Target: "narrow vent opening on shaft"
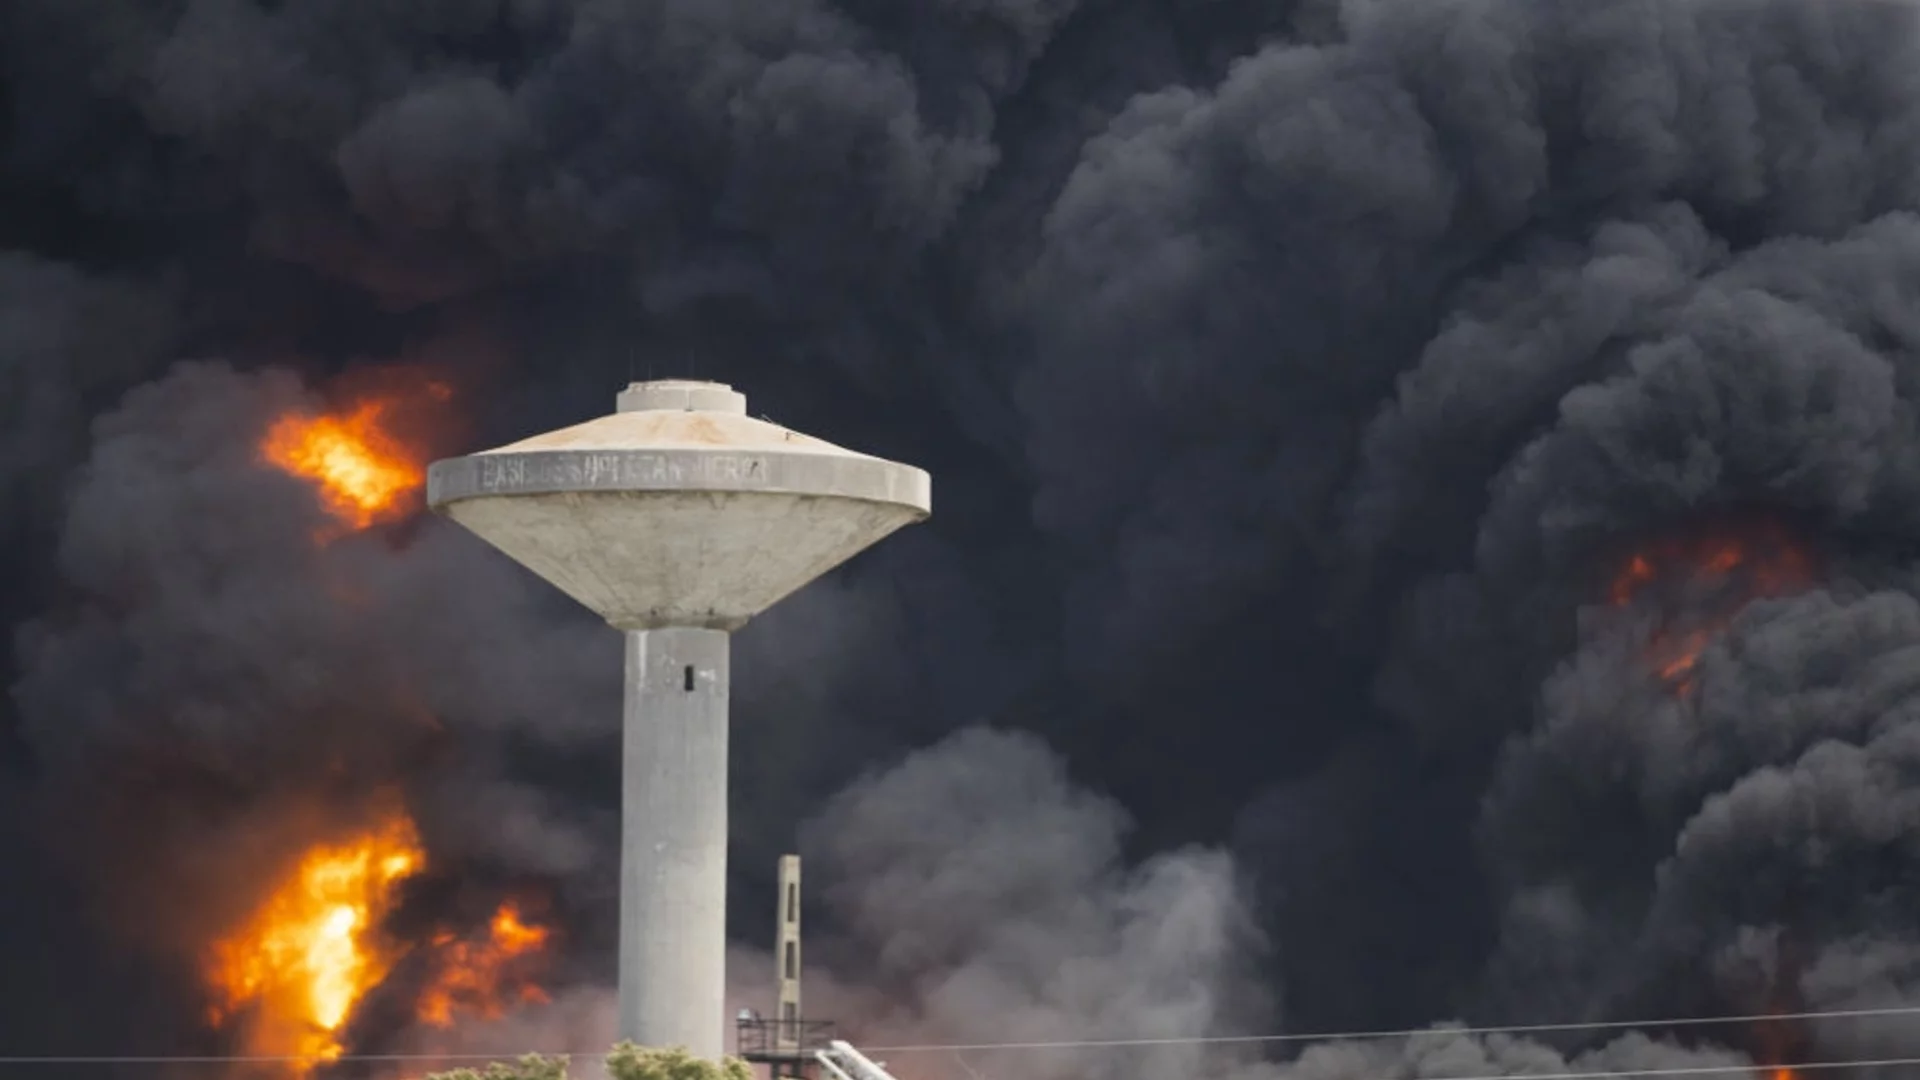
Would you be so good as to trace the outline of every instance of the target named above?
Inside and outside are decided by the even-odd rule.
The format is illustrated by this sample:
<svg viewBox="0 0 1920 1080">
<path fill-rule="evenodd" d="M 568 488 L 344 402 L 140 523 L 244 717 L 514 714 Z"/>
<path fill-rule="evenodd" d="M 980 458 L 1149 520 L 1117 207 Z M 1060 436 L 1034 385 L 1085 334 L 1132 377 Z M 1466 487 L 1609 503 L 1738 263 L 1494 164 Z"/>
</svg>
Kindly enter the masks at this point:
<svg viewBox="0 0 1920 1080">
<path fill-rule="evenodd" d="M 695 687 L 695 667 L 691 665 L 684 666 L 683 677 L 684 687 L 685 691 L 690 692 L 694 691 Z"/>
</svg>

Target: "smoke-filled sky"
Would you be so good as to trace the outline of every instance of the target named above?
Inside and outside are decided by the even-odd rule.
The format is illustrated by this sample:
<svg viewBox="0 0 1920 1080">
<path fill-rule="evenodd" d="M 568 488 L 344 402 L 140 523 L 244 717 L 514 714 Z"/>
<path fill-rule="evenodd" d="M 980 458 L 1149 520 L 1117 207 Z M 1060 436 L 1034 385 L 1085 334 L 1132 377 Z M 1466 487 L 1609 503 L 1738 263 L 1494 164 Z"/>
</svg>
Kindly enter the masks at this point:
<svg viewBox="0 0 1920 1080">
<path fill-rule="evenodd" d="M 332 540 L 311 487 L 261 463 L 260 434 L 287 410 L 322 410 L 401 372 L 429 372 L 453 391 L 406 432 L 427 453 L 455 453 L 604 413 L 627 378 L 684 374 L 733 382 L 756 414 L 933 472 L 937 513 L 751 624 L 736 640 L 734 931 L 759 946 L 774 855 L 807 853 L 816 960 L 845 1019 L 921 1039 L 1067 1038 L 1590 1020 L 1908 1003 L 1920 983 L 1920 4 L 1900 0 L 425 0 L 7 0 L 0 13 L 0 617 L 11 626 L 0 719 L 0 1053 L 166 1053 L 209 1048 L 192 958 L 318 821 L 352 819 L 379 790 L 402 788 L 440 877 L 429 909 L 536 885 L 567 937 L 557 990 L 590 993 L 609 979 L 619 644 L 612 633 L 448 523 L 420 517 Z M 1767 1059 L 1783 1035 L 1647 1029 L 1610 1042 L 1431 1039 L 1315 1049 L 1287 1068 L 1310 1080 Z M 1188 1056 L 995 1061 L 991 1077 L 1249 1075 L 1270 1065 Z M 1812 1056 L 1920 1053 L 1899 1027 L 1825 1025 L 1786 1040 Z"/>
</svg>

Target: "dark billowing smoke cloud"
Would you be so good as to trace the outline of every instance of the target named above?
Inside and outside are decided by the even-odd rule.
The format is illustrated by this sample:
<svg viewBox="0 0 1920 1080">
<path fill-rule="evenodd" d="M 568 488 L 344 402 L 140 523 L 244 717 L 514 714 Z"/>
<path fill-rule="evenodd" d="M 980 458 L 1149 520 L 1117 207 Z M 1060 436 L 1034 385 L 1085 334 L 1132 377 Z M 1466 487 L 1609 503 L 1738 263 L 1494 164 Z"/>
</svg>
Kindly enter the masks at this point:
<svg viewBox="0 0 1920 1080">
<path fill-rule="evenodd" d="M 316 545 L 313 491 L 258 462 L 262 426 L 348 372 L 432 356 L 476 445 L 601 413 L 621 379 L 656 371 L 731 379 L 778 420 L 936 473 L 938 513 L 739 635 L 736 932 L 754 941 L 771 856 L 806 834 L 826 872 L 821 928 L 851 1011 L 955 1038 L 1015 1030 L 999 1003 L 1058 1033 L 1539 1021 L 1906 1002 L 1917 974 L 1908 681 L 1920 592 L 1920 9 L 1907 0 L 1273 0 L 941 3 L 478 0 L 346 6 L 310 0 L 16 0 L 0 12 L 0 594 L 12 625 L 0 849 L 22 849 L 14 906 L 77 898 L 0 926 L 27 985 L 102 987 L 94 1030 L 55 992 L 0 1010 L 0 1045 L 37 1049 L 40 1035 L 150 1051 L 181 991 L 165 967 L 124 973 L 120 940 L 182 950 L 225 913 L 193 896 L 309 825 L 288 803 L 353 806 L 377 785 L 400 785 L 452 877 L 536 877 L 557 894 L 588 985 L 607 934 L 611 635 L 443 522 L 414 522 Z M 1476 1040 L 1456 1033 L 1307 1052 L 1296 1075 L 1361 1078 L 1709 1062 L 1765 1049 L 1752 1033 L 1647 1031 L 1606 1043 Z M 1640 545 L 1758 520 L 1789 534 L 1818 572 L 1735 612 L 1681 590 L 1610 600 L 1607 584 Z M 1796 1034 L 1811 1053 L 1902 1053 L 1901 1032 L 1865 1023 Z M 1683 684 L 1649 661 L 1692 618 L 1709 640 Z M 1176 1059 L 1161 1071 L 1260 1071 L 1257 1061 Z"/>
<path fill-rule="evenodd" d="M 122 950 L 138 945 L 191 965 L 199 948 L 241 922 L 288 859 L 353 822 L 405 780 L 430 851 L 476 878 L 490 871 L 555 879 L 594 893 L 604 814 L 501 774 L 507 738 L 576 745 L 618 701 L 616 644 L 559 610 L 539 585 L 451 528 L 426 530 L 398 545 L 363 533 L 316 544 L 312 538 L 333 524 L 305 482 L 259 465 L 258 443 L 276 415 L 317 405 L 296 377 L 274 368 L 244 375 L 222 364 L 188 364 L 134 391 L 95 422 L 92 457 L 71 479 L 56 559 L 66 595 L 57 613 L 23 624 L 16 638 L 20 735 L 34 751 L 57 857 L 77 876 Z M 445 677 L 455 671 L 486 672 L 484 683 Z"/>
<path fill-rule="evenodd" d="M 1510 900 L 1496 961 L 1509 1012 L 1558 1010 L 1556 1016 L 1623 1012 L 1662 1016 L 1728 999 L 1766 1006 L 1781 956 L 1795 954 L 1808 973 L 1798 990 L 1819 1008 L 1852 1008 L 1898 995 L 1914 929 L 1900 914 L 1911 887 L 1903 870 L 1919 803 L 1907 784 L 1920 744 L 1904 719 L 1916 690 L 1920 606 L 1906 592 L 1820 593 L 1754 605 L 1704 658 L 1698 701 L 1690 708 L 1663 695 L 1636 671 L 1639 658 L 1609 642 L 1591 644 L 1548 681 L 1540 724 L 1504 756 L 1482 821 Z"/>
</svg>

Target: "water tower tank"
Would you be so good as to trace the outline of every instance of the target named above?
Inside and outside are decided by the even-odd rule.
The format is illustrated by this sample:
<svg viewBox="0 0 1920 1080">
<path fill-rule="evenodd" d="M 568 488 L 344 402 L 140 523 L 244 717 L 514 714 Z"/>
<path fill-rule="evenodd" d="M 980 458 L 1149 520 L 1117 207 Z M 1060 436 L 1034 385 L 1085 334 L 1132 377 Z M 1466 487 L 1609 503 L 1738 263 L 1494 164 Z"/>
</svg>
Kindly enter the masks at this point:
<svg viewBox="0 0 1920 1080">
<path fill-rule="evenodd" d="M 681 1046 L 710 1060 L 723 1053 L 729 631 L 884 537 L 930 514 L 930 479 L 923 470 L 854 452 L 747 415 L 745 397 L 722 383 L 672 380 L 630 384 L 611 415 L 429 467 L 428 504 L 559 588 L 626 634 L 619 970 L 620 1036 L 646 1046 Z"/>
</svg>

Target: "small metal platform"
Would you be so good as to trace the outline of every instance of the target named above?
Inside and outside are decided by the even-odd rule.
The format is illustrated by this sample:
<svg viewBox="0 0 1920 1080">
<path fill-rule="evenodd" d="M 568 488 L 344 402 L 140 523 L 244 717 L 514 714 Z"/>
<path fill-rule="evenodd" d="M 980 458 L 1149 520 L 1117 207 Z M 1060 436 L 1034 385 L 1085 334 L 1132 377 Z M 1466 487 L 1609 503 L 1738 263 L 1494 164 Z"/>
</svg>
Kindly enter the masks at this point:
<svg viewBox="0 0 1920 1080">
<path fill-rule="evenodd" d="M 754 1015 L 743 1015 L 736 1022 L 737 1056 L 751 1063 L 768 1065 L 773 1077 L 811 1077 L 820 1051 L 829 1049 L 835 1038 L 835 1027 L 831 1021 L 765 1019 Z"/>
</svg>

